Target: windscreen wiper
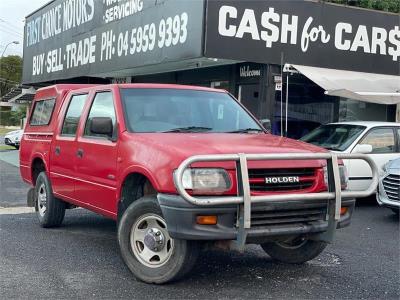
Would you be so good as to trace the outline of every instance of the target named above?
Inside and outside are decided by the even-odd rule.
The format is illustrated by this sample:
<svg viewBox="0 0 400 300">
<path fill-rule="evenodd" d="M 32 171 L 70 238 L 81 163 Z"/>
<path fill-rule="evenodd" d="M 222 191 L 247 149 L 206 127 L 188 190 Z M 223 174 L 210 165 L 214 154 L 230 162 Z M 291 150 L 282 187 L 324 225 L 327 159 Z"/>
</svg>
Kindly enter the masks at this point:
<svg viewBox="0 0 400 300">
<path fill-rule="evenodd" d="M 187 126 L 189 127 L 184 127 L 169 129 L 171 130 L 162 131 L 162 133 L 186 132 L 203 132 L 210 131 L 213 129 L 209 127 L 193 126 Z"/>
<path fill-rule="evenodd" d="M 257 128 L 248 128 L 244 129 L 241 129 L 227 132 L 230 133 L 243 133 L 258 132 L 264 132 L 264 130 Z"/>
</svg>

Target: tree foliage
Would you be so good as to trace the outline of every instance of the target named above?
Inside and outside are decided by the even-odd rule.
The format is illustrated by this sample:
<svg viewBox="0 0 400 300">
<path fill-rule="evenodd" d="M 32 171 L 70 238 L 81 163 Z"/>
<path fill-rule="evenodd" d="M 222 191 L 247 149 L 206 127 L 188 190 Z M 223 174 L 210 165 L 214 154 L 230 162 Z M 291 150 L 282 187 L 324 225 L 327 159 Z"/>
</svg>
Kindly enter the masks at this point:
<svg viewBox="0 0 400 300">
<path fill-rule="evenodd" d="M 8 93 L 10 90 L 21 82 L 22 74 L 22 58 L 19 56 L 8 56 L 0 58 L 0 97 L 1 97 Z"/>
<path fill-rule="evenodd" d="M 326 2 L 331 2 L 339 4 L 355 6 L 359 7 L 372 9 L 386 11 L 396 13 L 400 13 L 400 0 L 326 0 Z"/>
<path fill-rule="evenodd" d="M 0 111 L 0 126 L 19 126 L 21 123 L 21 119 L 23 119 L 26 115 L 26 107 L 20 107 L 16 110 Z"/>
</svg>

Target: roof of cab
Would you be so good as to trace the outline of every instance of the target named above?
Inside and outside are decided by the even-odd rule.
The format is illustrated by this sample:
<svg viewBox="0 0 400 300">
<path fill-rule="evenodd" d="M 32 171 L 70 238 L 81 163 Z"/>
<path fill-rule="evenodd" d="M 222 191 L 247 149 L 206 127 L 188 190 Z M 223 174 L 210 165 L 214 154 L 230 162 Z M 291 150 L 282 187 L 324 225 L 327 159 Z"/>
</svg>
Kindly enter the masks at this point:
<svg viewBox="0 0 400 300">
<path fill-rule="evenodd" d="M 165 84 L 143 83 L 136 83 L 132 84 L 110 84 L 106 85 L 84 84 L 58 84 L 41 88 L 37 91 L 35 99 L 42 99 L 56 96 L 69 91 L 74 90 L 85 89 L 94 87 L 101 88 L 108 87 L 108 88 L 117 86 L 119 88 L 130 88 L 153 89 L 169 89 L 192 90 L 203 91 L 223 93 L 228 93 L 224 90 L 197 86 L 184 85 L 172 84 Z"/>
<path fill-rule="evenodd" d="M 172 89 L 189 90 L 206 91 L 213 92 L 226 93 L 226 91 L 225 90 L 206 87 L 198 86 L 187 85 L 171 84 L 148 83 L 134 83 L 132 84 L 118 84 L 119 89 L 120 88 L 142 88 L 153 89 Z"/>
<path fill-rule="evenodd" d="M 92 87 L 97 85 L 89 84 L 58 84 L 50 86 L 49 86 L 38 89 L 36 93 L 35 100 L 49 98 L 57 96 L 69 91 L 74 90 Z"/>
</svg>

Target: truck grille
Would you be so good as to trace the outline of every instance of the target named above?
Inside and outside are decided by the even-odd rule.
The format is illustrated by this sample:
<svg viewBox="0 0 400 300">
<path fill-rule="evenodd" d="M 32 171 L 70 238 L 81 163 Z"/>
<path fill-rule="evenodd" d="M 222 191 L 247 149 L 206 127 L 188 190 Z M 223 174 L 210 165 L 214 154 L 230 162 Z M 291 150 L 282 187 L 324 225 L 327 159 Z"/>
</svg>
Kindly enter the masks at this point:
<svg viewBox="0 0 400 300">
<path fill-rule="evenodd" d="M 250 190 L 256 192 L 267 192 L 290 191 L 299 191 L 304 190 L 310 188 L 314 185 L 316 178 L 316 170 L 308 168 L 301 168 L 299 169 L 249 169 L 248 172 L 249 174 Z"/>
<path fill-rule="evenodd" d="M 389 199 L 393 201 L 400 201 L 400 175 L 395 175 L 391 174 L 384 178 L 383 181 L 383 185 L 386 193 Z"/>
<path fill-rule="evenodd" d="M 281 210 L 271 211 L 259 210 L 253 209 L 251 213 L 251 224 L 252 228 L 263 227 L 275 225 L 294 224 L 294 223 L 299 224 L 299 223 L 303 224 L 311 222 L 325 221 L 326 213 L 326 207 L 320 207 L 318 208 L 299 209 L 293 210 Z"/>
</svg>

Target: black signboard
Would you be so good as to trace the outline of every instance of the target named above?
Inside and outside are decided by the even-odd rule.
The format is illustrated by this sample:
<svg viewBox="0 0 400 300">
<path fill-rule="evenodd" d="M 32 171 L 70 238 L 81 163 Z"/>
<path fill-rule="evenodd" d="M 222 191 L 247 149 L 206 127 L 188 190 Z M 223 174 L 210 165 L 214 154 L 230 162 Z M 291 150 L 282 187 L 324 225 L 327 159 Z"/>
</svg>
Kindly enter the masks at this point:
<svg viewBox="0 0 400 300">
<path fill-rule="evenodd" d="M 137 67 L 200 57 L 202 53 L 204 5 L 204 0 L 189 1 L 185 0 L 56 0 L 26 18 L 24 48 L 23 83 L 32 83 L 83 76 L 99 76 L 119 70 L 131 69 Z"/>
<path fill-rule="evenodd" d="M 321 2 L 303 1 L 274 1 L 264 0 L 248 1 L 208 0 L 206 16 L 207 22 L 206 31 L 205 56 L 212 58 L 221 58 L 262 63 L 281 64 L 282 58 L 284 63 L 384 74 L 400 75 L 400 16 L 393 14 L 362 9 L 345 7 Z"/>
</svg>

